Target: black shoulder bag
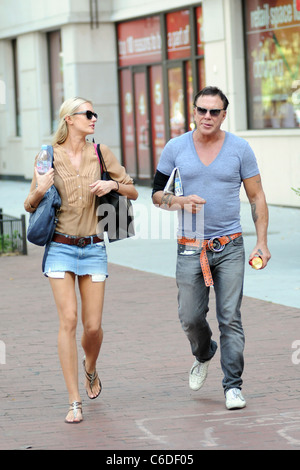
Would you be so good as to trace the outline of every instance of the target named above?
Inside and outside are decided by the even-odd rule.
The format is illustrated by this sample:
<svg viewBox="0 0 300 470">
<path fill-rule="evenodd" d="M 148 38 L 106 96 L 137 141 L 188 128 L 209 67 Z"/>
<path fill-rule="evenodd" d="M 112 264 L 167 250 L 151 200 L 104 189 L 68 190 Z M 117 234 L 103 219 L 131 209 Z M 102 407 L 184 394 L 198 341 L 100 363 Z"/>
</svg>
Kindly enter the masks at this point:
<svg viewBox="0 0 300 470">
<path fill-rule="evenodd" d="M 135 235 L 133 208 L 131 201 L 125 196 L 121 195 L 117 192 L 113 190 L 100 198 L 100 202 L 97 213 L 99 217 L 97 228 L 97 233 L 107 232 L 109 242 L 125 239 Z M 100 144 L 94 144 L 100 162 L 101 170 L 101 180 L 113 180 L 107 170 L 102 153 L 100 149 Z"/>
</svg>

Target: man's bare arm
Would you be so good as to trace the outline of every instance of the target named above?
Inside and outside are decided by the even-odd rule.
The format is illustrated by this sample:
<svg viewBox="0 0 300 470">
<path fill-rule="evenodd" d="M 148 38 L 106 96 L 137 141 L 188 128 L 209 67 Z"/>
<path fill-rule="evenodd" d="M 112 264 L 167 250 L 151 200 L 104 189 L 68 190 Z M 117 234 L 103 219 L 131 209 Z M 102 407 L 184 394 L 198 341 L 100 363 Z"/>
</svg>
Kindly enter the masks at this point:
<svg viewBox="0 0 300 470">
<path fill-rule="evenodd" d="M 252 218 L 255 226 L 257 237 L 257 243 L 250 255 L 249 259 L 258 254 L 263 258 L 263 267 L 265 267 L 271 257 L 271 255 L 267 245 L 267 234 L 269 217 L 268 216 L 268 209 L 264 192 L 262 186 L 260 174 L 244 180 L 243 182 L 247 196 L 249 200 L 251 207 Z"/>
<path fill-rule="evenodd" d="M 183 209 L 193 213 L 199 212 L 206 201 L 202 198 L 196 195 L 182 196 L 176 196 L 171 194 L 165 193 L 162 191 L 158 191 L 153 194 L 152 199 L 154 204 L 165 210 L 175 211 L 178 210 Z"/>
</svg>

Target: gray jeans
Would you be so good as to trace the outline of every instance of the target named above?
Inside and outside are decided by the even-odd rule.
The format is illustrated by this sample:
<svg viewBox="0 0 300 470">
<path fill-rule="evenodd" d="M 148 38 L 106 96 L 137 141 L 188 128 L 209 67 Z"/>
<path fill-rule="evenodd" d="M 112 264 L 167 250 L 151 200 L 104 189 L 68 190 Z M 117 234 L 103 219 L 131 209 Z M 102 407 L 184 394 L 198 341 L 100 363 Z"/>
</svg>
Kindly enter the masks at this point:
<svg viewBox="0 0 300 470">
<path fill-rule="evenodd" d="M 216 302 L 216 310 L 220 333 L 221 366 L 224 375 L 223 382 L 224 391 L 234 387 L 241 388 L 242 382 L 241 376 L 244 368 L 244 359 L 243 355 L 245 339 L 242 325 L 240 308 L 242 303 L 245 256 L 243 240 L 242 236 L 227 244 L 222 252 L 215 252 L 207 251 L 207 255 L 214 282 Z M 209 287 L 205 286 L 200 263 L 200 254 L 201 250 L 178 244 L 176 275 L 178 290 L 178 305 L 179 317 L 182 327 L 190 342 L 192 353 L 198 361 L 203 362 L 212 358 L 217 350 L 217 344 L 212 338 L 212 332 L 207 320 L 209 297 Z"/>
</svg>

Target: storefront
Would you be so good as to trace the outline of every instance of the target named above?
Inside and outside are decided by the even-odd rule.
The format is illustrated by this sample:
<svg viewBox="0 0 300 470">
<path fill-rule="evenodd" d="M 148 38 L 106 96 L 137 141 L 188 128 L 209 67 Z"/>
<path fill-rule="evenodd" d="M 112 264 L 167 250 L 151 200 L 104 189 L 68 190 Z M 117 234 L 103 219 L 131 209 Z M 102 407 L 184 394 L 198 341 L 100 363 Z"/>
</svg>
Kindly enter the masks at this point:
<svg viewBox="0 0 300 470">
<path fill-rule="evenodd" d="M 118 23 L 117 28 L 121 125 L 122 133 L 122 152 L 125 166 L 131 175 L 140 183 L 151 181 L 163 148 L 167 140 L 193 128 L 193 98 L 196 91 L 205 85 L 204 66 L 204 51 L 202 41 L 202 7 L 198 6 L 157 15 L 136 20 Z"/>
<path fill-rule="evenodd" d="M 248 129 L 275 129 L 295 128 L 300 126 L 300 0 L 252 0 L 245 1 L 245 22 L 248 93 Z"/>
<path fill-rule="evenodd" d="M 38 0 L 31 0 L 32 8 L 28 9 L 21 0 L 1 0 L 0 33 L 0 178 L 32 179 L 32 159 L 42 143 L 50 143 L 57 124 L 57 117 L 60 104 L 66 97 L 83 96 L 91 99 L 99 118 L 94 137 L 96 141 L 108 145 L 137 183 L 151 186 L 160 155 L 167 141 L 193 128 L 193 100 L 195 93 L 205 85 L 215 85 L 223 90 L 230 102 L 226 119 L 221 127 L 247 140 L 255 152 L 264 184 L 264 189 L 269 203 L 295 207 L 300 207 L 300 198 L 292 188 L 299 188 L 300 158 L 300 0 L 171 0 L 144 2 L 137 0 L 114 0 L 87 2 L 62 2 L 55 0 L 47 4 L 47 11 L 40 9 Z M 19 8 L 21 13 L 16 18 L 10 14 Z M 241 190 L 241 199 L 247 201 L 247 197 Z"/>
</svg>

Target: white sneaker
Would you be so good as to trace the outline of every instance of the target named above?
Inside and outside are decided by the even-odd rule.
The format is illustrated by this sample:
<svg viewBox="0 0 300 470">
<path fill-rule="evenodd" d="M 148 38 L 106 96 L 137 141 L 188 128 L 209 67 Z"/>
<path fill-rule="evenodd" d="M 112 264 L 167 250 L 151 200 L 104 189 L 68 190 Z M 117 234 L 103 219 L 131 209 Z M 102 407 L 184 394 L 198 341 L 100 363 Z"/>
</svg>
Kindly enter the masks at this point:
<svg viewBox="0 0 300 470">
<path fill-rule="evenodd" d="M 246 406 L 246 402 L 239 388 L 233 388 L 228 390 L 225 394 L 226 402 L 226 406 L 227 410 L 244 408 Z"/>
<path fill-rule="evenodd" d="M 203 385 L 207 376 L 209 363 L 210 363 L 210 360 L 202 363 L 197 360 L 196 360 L 193 365 L 190 371 L 189 378 L 189 386 L 191 389 L 195 391 L 200 389 Z"/>
</svg>

